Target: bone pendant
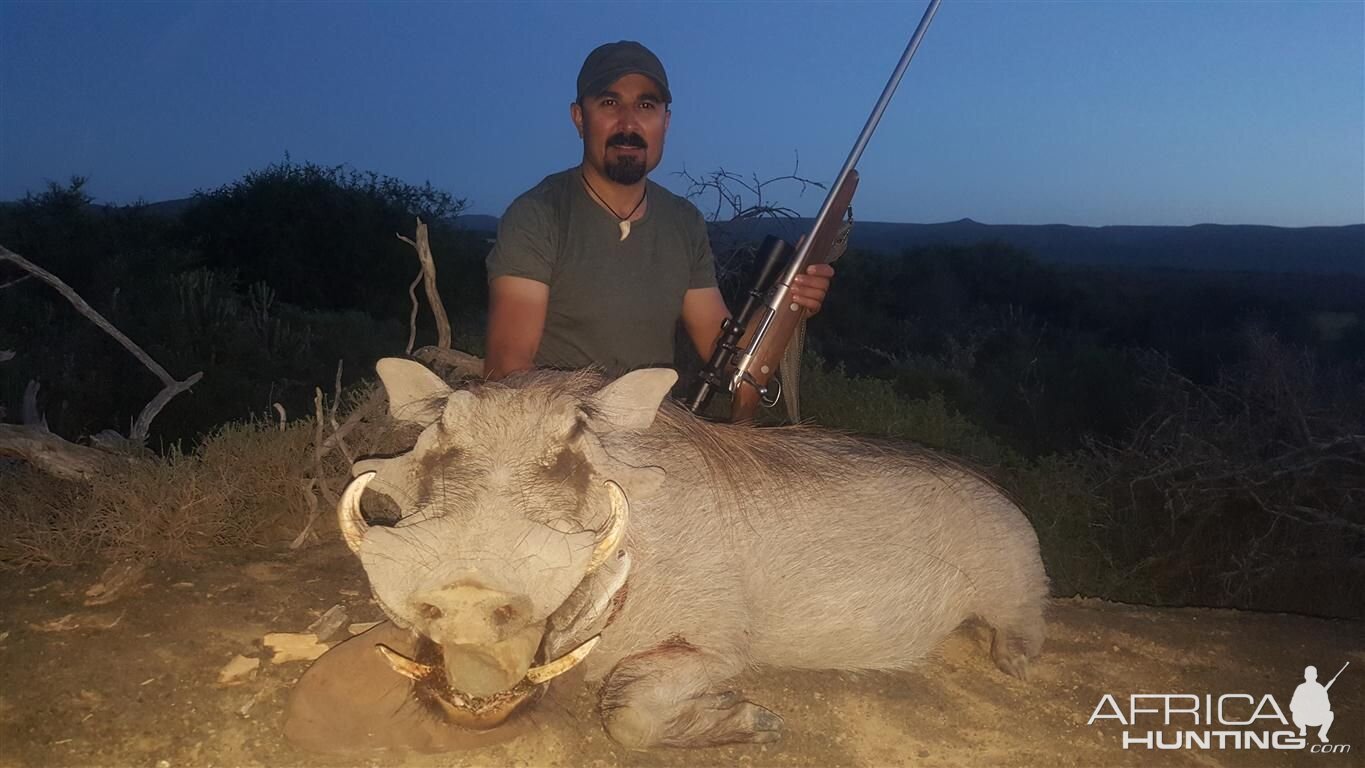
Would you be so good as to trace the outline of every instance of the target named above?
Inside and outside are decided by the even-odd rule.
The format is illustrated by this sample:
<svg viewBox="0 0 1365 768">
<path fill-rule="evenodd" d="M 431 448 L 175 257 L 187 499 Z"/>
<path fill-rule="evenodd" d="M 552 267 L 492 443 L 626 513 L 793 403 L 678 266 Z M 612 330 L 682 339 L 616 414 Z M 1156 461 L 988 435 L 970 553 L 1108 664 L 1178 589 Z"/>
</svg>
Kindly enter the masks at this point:
<svg viewBox="0 0 1365 768">
<path fill-rule="evenodd" d="M 624 241 L 629 235 L 631 231 L 631 222 L 623 220 L 619 222 L 619 227 L 621 232 L 620 241 Z"/>
</svg>

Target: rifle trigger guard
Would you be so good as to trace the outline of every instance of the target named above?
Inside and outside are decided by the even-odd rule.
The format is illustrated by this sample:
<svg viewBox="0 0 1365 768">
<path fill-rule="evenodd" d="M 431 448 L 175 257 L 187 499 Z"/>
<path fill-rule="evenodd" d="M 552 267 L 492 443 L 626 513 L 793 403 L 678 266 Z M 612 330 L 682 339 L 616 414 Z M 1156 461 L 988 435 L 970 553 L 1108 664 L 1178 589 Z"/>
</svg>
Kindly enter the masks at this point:
<svg viewBox="0 0 1365 768">
<path fill-rule="evenodd" d="M 748 384 L 753 387 L 759 395 L 761 405 L 766 408 L 770 408 L 776 405 L 780 400 L 782 392 L 782 385 L 780 377 L 773 377 L 771 386 L 765 387 L 758 384 L 747 371 L 742 376 L 743 382 Z"/>
<path fill-rule="evenodd" d="M 760 402 L 763 407 L 770 408 L 778 404 L 780 401 L 782 393 L 782 383 L 780 377 L 773 377 L 771 386 L 760 390 Z M 768 399 L 768 393 L 772 393 L 771 399 Z"/>
</svg>

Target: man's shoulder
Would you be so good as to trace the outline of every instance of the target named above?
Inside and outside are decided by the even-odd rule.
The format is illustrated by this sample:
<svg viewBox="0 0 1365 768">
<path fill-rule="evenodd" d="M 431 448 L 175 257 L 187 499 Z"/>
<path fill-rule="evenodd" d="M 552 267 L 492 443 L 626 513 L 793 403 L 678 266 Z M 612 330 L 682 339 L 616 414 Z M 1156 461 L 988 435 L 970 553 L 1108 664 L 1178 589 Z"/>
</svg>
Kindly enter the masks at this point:
<svg viewBox="0 0 1365 768">
<path fill-rule="evenodd" d="M 567 205 L 571 185 L 575 179 L 575 169 L 571 168 L 547 176 L 535 185 L 515 198 L 503 217 L 523 215 L 544 215 Z"/>
</svg>

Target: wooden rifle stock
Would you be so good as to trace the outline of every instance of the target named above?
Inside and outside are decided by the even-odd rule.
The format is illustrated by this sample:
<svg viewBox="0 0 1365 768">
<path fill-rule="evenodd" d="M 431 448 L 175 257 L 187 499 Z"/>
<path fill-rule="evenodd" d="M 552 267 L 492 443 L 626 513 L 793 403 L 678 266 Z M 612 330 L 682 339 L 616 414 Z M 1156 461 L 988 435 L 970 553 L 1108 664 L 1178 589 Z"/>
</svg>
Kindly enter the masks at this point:
<svg viewBox="0 0 1365 768">
<path fill-rule="evenodd" d="M 769 299 L 749 324 L 741 338 L 740 350 L 747 350 L 753 356 L 749 368 L 732 392 L 730 421 L 735 422 L 753 420 L 776 373 L 784 352 L 800 324 L 808 316 L 808 310 L 789 300 L 790 286 L 778 282 L 769 291 Z M 828 262 L 835 239 L 843 223 L 843 215 L 835 215 L 818 222 L 816 228 L 804 238 L 812 241 L 805 260 L 795 274 L 803 274 L 809 265 Z M 857 187 L 858 175 L 855 169 L 847 175 L 843 184 L 834 194 L 832 210 L 841 214 L 848 210 Z M 764 314 L 772 315 L 765 331 L 755 347 L 753 339 L 758 329 L 764 327 Z M 775 310 L 771 309 L 774 301 L 780 302 Z"/>
</svg>

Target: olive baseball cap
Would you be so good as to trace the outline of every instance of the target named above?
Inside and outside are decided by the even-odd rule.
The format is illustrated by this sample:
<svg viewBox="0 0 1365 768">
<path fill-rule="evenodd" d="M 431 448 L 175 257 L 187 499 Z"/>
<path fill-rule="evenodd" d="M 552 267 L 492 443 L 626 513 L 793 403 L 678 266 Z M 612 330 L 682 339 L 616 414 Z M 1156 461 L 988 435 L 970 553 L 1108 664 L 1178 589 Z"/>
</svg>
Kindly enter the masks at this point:
<svg viewBox="0 0 1365 768">
<path fill-rule="evenodd" d="M 602 45 L 592 51 L 585 60 L 577 78 L 577 97 L 580 102 L 587 97 L 594 96 L 604 90 L 619 78 L 629 74 L 641 74 L 653 79 L 661 89 L 663 101 L 667 104 L 672 101 L 666 74 L 662 62 L 648 49 L 636 41 L 619 41 Z"/>
</svg>

